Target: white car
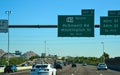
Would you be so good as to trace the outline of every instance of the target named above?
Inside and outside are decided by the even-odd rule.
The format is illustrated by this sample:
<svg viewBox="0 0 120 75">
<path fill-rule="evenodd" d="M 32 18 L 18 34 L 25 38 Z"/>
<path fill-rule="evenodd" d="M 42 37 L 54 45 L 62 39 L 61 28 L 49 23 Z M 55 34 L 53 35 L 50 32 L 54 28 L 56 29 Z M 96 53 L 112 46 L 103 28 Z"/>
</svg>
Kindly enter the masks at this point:
<svg viewBox="0 0 120 75">
<path fill-rule="evenodd" d="M 30 75 L 56 75 L 56 71 L 58 71 L 54 68 L 53 67 L 51 64 L 38 64 L 34 65 L 34 66 L 30 71 Z"/>
</svg>

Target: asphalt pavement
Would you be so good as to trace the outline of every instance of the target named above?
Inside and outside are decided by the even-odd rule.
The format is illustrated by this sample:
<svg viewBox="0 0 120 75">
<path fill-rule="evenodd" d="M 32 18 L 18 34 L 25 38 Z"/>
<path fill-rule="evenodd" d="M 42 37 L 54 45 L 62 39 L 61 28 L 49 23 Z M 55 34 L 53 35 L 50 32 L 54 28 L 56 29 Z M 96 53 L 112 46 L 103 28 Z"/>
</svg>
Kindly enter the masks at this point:
<svg viewBox="0 0 120 75">
<path fill-rule="evenodd" d="M 120 75 L 120 71 L 114 71 L 109 69 L 107 70 L 100 70 L 98 71 L 96 67 L 97 66 L 86 65 L 88 66 L 82 66 L 81 64 L 77 64 L 77 67 L 71 67 L 71 65 L 63 66 L 63 69 L 58 69 L 57 71 L 57 75 Z M 29 72 L 29 70 L 25 70 L 27 71 L 21 71 L 13 73 L 6 74 L 9 75 L 30 75 Z M 2 73 L 0 73 L 0 75 L 5 75 Z"/>
</svg>

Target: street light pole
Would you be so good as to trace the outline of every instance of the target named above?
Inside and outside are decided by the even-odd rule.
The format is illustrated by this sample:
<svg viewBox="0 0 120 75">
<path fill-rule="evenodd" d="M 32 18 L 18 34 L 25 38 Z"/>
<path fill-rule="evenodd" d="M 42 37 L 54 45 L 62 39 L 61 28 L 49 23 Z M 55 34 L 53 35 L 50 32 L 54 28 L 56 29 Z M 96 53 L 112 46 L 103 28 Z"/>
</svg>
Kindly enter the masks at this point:
<svg viewBox="0 0 120 75">
<path fill-rule="evenodd" d="M 7 61 L 9 66 L 9 45 L 10 43 L 9 38 L 10 40 L 9 35 L 10 35 L 9 30 L 9 17 L 11 13 L 11 11 L 5 11 L 5 14 L 9 15 L 8 16 L 8 52 Z"/>
<path fill-rule="evenodd" d="M 46 39 L 45 41 L 45 57 L 46 55 Z"/>
<path fill-rule="evenodd" d="M 100 42 L 103 44 L 103 63 L 105 63 L 105 59 L 104 52 L 104 42 Z"/>
</svg>

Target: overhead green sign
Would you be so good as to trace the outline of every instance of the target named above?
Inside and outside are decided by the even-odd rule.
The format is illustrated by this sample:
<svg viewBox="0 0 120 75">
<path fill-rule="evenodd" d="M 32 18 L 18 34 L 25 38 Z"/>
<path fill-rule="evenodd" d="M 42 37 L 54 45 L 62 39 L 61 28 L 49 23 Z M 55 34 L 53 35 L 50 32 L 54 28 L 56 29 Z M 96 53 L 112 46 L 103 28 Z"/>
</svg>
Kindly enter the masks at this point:
<svg viewBox="0 0 120 75">
<path fill-rule="evenodd" d="M 120 17 L 100 17 L 100 35 L 120 35 Z"/>
<path fill-rule="evenodd" d="M 8 31 L 8 20 L 0 20 L 0 33 L 7 33 Z"/>
<path fill-rule="evenodd" d="M 108 11 L 108 16 L 120 16 L 120 10 L 110 10 L 112 11 Z"/>
<path fill-rule="evenodd" d="M 82 9 L 81 13 L 83 14 L 81 15 L 90 16 L 94 16 L 94 9 Z"/>
<path fill-rule="evenodd" d="M 73 15 L 59 15 L 58 18 L 58 37 L 94 37 L 94 20 L 93 16 L 87 16 Z"/>
</svg>

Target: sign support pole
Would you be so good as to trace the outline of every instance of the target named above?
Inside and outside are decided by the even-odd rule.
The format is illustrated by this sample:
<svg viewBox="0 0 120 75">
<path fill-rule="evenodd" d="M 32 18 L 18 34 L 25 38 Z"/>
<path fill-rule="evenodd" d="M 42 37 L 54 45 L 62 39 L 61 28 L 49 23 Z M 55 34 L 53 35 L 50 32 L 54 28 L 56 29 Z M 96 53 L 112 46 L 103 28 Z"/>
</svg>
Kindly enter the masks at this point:
<svg viewBox="0 0 120 75">
<path fill-rule="evenodd" d="M 11 13 L 11 11 L 5 11 L 5 12 L 8 16 L 8 53 L 7 60 L 8 66 L 10 64 L 9 61 L 9 52 L 10 44 L 10 40 L 9 35 L 10 37 L 9 28 L 9 17 Z"/>
</svg>

